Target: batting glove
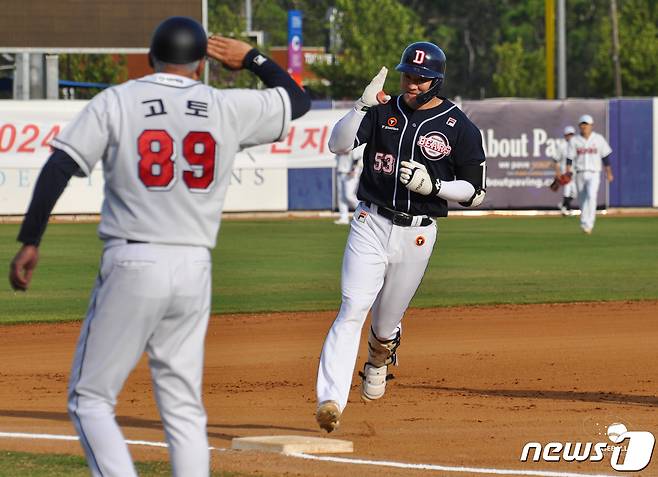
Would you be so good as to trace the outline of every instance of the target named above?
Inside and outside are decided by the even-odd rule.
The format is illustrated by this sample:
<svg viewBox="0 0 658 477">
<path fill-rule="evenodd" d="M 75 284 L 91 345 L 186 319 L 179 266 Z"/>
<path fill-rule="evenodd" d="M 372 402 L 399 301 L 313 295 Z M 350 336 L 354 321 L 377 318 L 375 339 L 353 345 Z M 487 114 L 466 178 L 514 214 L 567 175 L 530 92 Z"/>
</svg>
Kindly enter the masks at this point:
<svg viewBox="0 0 658 477">
<path fill-rule="evenodd" d="M 431 195 L 435 196 L 439 193 L 442 184 L 439 178 L 433 179 L 428 172 L 424 165 L 416 162 L 402 161 L 400 164 L 400 182 L 408 189 L 413 192 L 427 196 Z"/>
<path fill-rule="evenodd" d="M 370 83 L 365 89 L 360 99 L 357 100 L 355 104 L 355 109 L 358 111 L 367 111 L 369 108 L 378 104 L 384 104 L 390 100 L 391 96 L 386 94 L 383 90 L 384 85 L 388 71 L 386 67 L 382 67 L 378 74 L 374 77 Z"/>
</svg>

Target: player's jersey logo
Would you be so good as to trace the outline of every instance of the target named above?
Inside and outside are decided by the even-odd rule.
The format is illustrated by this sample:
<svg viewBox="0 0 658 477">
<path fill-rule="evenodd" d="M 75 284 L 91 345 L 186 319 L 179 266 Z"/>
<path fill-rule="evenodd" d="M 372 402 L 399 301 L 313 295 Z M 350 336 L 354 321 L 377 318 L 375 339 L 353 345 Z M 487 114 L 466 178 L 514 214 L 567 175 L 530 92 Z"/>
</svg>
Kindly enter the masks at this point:
<svg viewBox="0 0 658 477">
<path fill-rule="evenodd" d="M 386 123 L 381 125 L 381 128 L 385 130 L 398 131 L 400 131 L 399 130 L 398 126 L 397 128 L 398 120 L 395 116 L 391 116 L 387 118 Z"/>
<path fill-rule="evenodd" d="M 419 247 L 424 245 L 425 244 L 425 240 L 424 236 L 420 235 L 421 236 L 417 236 L 415 240 L 416 245 L 419 246 Z"/>
<path fill-rule="evenodd" d="M 422 50 L 416 50 L 415 54 L 415 58 L 411 61 L 416 64 L 421 64 L 424 62 L 425 56 L 425 52 Z"/>
<path fill-rule="evenodd" d="M 442 132 L 432 131 L 425 135 L 421 135 L 416 144 L 420 147 L 421 151 L 426 158 L 433 161 L 437 161 L 450 154 L 451 150 L 451 147 L 447 138 Z"/>
<path fill-rule="evenodd" d="M 451 117 L 450 116 L 446 122 L 446 124 L 450 127 L 454 127 L 457 121 L 455 118 Z"/>
</svg>

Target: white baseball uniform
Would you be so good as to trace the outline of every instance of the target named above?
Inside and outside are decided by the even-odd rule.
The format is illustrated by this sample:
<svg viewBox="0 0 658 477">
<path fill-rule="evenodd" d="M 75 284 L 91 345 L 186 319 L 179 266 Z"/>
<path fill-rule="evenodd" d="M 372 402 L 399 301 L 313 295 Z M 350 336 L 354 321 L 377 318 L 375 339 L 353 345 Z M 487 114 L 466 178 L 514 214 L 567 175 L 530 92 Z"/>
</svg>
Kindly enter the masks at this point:
<svg viewBox="0 0 658 477">
<path fill-rule="evenodd" d="M 201 398 L 204 340 L 210 309 L 211 275 L 210 249 L 215 245 L 223 204 L 236 152 L 243 147 L 281 140 L 286 136 L 291 116 L 289 98 L 284 89 L 248 90 L 218 90 L 179 75 L 157 73 L 108 89 L 94 97 L 82 112 L 51 142 L 54 147 L 69 153 L 86 175 L 102 160 L 106 188 L 98 234 L 105 243 L 99 273 L 76 350 L 69 388 L 68 406 L 94 476 L 136 476 L 129 452 L 114 417 L 115 401 L 126 379 L 144 351 L 148 354 L 155 395 L 163 420 L 174 476 L 208 476 L 209 460 L 205 412 Z"/>
<path fill-rule="evenodd" d="M 349 224 L 349 211 L 350 207 L 354 209 L 358 202 L 356 194 L 356 187 L 358 183 L 358 178 L 356 174 L 355 160 L 358 160 L 358 156 L 353 152 L 336 154 L 336 163 L 337 197 L 339 216 L 337 223 Z"/>
<path fill-rule="evenodd" d="M 556 152 L 554 159 L 559 165 L 561 173 L 566 173 L 568 149 L 568 141 L 564 140 L 559 143 Z M 577 192 L 574 180 L 563 186 L 563 197 L 572 198 L 576 197 Z"/>
<path fill-rule="evenodd" d="M 608 156 L 612 151 L 605 137 L 593 131 L 588 138 L 576 134 L 569 143 L 568 156 L 573 162 L 573 166 L 576 172 L 576 185 L 578 192 L 578 200 L 581 208 L 580 225 L 585 230 L 593 229 L 596 218 L 597 198 L 602 166 L 602 158 Z"/>
</svg>

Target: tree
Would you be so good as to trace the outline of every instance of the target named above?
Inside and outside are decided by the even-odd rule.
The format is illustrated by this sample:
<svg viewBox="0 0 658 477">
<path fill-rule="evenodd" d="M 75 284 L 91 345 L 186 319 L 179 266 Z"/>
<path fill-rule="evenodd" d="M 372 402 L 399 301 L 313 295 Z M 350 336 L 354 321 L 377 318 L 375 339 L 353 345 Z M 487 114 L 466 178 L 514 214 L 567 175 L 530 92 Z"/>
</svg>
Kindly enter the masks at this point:
<svg viewBox="0 0 658 477">
<path fill-rule="evenodd" d="M 243 2 L 239 0 L 222 0 L 209 3 L 208 12 L 208 29 L 210 33 L 215 33 L 224 36 L 234 37 L 245 40 L 245 21 L 241 10 Z M 215 61 L 208 61 L 209 75 L 209 81 L 212 86 L 224 88 L 253 88 L 258 84 L 258 80 L 249 71 L 232 71 L 224 68 Z"/>
<path fill-rule="evenodd" d="M 63 54 L 59 56 L 59 62 L 60 76 L 64 79 L 80 82 L 106 83 L 111 85 L 121 83 L 127 79 L 127 71 L 125 55 L 91 54 Z M 76 90 L 76 96 L 80 99 L 88 99 L 92 97 L 100 91 L 100 89 L 92 88 L 83 90 L 81 89 Z"/>
<path fill-rule="evenodd" d="M 545 97 L 545 78 L 544 69 L 545 61 L 543 48 L 528 53 L 524 48 L 522 39 L 518 37 L 515 42 L 504 42 L 493 47 L 496 58 L 496 69 L 493 75 L 493 84 L 498 95 L 508 97 Z"/>
<path fill-rule="evenodd" d="M 624 0 L 620 5 L 619 19 L 620 57 L 622 76 L 623 92 L 625 96 L 654 96 L 658 90 L 658 5 L 650 0 Z M 595 54 L 590 68 L 585 75 L 590 92 L 594 95 L 609 96 L 614 95 L 614 83 L 611 53 L 611 25 L 610 18 L 608 17 L 599 24 L 598 33 L 599 47 Z"/>
<path fill-rule="evenodd" d="M 336 6 L 339 11 L 338 27 L 342 37 L 343 49 L 332 65 L 316 65 L 312 68 L 318 75 L 329 80 L 331 98 L 353 99 L 359 97 L 365 87 L 382 66 L 387 66 L 391 70 L 397 65 L 402 52 L 409 43 L 422 40 L 425 36 L 421 21 L 415 13 L 395 0 L 380 0 L 376 2 L 364 2 L 357 0 L 336 0 Z M 386 91 L 395 92 L 399 90 L 399 78 L 397 74 L 389 74 L 385 87 Z"/>
</svg>

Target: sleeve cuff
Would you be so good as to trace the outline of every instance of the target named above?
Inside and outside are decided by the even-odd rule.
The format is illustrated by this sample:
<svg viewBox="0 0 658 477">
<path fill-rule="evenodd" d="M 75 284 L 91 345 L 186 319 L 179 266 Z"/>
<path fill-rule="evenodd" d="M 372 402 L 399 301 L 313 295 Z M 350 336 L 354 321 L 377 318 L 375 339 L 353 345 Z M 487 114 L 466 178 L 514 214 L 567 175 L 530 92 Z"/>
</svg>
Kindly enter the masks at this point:
<svg viewBox="0 0 658 477">
<path fill-rule="evenodd" d="M 276 87 L 275 89 L 281 98 L 283 105 L 283 114 L 282 127 L 281 132 L 279 136 L 275 141 L 277 142 L 282 141 L 286 138 L 290 125 L 292 114 L 290 100 L 288 94 L 284 88 L 280 87 Z"/>
<path fill-rule="evenodd" d="M 71 157 L 78 165 L 85 176 L 89 176 L 91 172 L 88 165 L 77 151 L 71 145 L 67 144 L 56 138 L 51 141 L 51 146 L 55 148 L 59 149 L 63 151 Z"/>
</svg>

